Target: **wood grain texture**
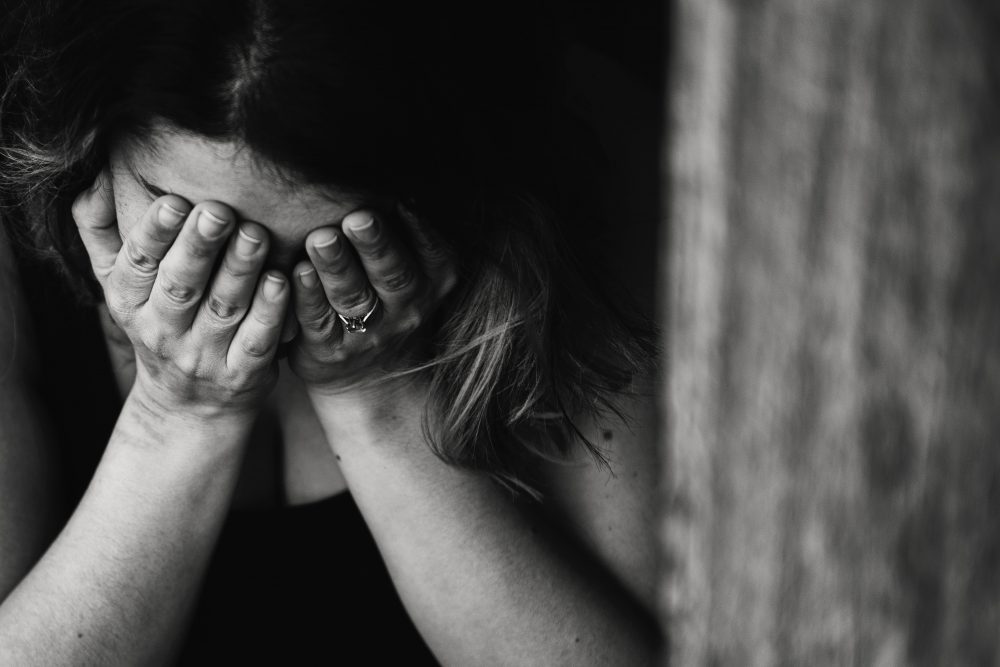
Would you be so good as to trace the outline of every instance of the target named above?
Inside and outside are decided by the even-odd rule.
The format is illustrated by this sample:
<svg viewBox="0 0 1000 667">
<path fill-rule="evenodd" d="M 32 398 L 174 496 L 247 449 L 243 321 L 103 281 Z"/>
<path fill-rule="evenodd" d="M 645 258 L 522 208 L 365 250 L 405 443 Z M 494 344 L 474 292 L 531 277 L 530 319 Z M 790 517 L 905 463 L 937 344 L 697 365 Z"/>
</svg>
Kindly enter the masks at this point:
<svg viewBox="0 0 1000 667">
<path fill-rule="evenodd" d="M 950 0 L 677 0 L 674 7 L 665 174 L 668 223 L 661 280 L 669 361 L 665 373 L 665 488 L 663 613 L 670 665 L 1000 665 L 1000 87 L 997 75 L 998 12 L 988 3 Z"/>
</svg>

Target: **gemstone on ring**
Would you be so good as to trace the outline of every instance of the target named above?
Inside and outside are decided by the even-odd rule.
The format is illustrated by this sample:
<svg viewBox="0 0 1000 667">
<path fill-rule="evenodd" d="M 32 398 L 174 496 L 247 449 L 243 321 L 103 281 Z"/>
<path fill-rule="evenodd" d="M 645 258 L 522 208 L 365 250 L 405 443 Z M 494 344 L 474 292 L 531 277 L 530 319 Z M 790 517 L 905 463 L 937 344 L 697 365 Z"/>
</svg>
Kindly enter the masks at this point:
<svg viewBox="0 0 1000 667">
<path fill-rule="evenodd" d="M 346 316 L 338 312 L 337 315 L 343 324 L 347 333 L 363 333 L 367 331 L 366 324 L 377 308 L 380 302 L 377 297 L 368 312 L 361 317 L 350 316 Z"/>
</svg>

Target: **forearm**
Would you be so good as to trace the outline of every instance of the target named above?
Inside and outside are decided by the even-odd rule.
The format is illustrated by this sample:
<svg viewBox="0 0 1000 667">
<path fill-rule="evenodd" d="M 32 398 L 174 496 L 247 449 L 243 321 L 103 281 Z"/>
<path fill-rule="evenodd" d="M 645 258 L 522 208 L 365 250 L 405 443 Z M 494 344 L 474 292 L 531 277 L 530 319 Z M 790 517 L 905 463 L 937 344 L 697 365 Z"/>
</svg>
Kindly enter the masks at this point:
<svg viewBox="0 0 1000 667">
<path fill-rule="evenodd" d="M 507 494 L 483 476 L 447 466 L 430 452 L 420 429 L 421 402 L 413 393 L 406 392 L 374 409 L 369 402 L 344 398 L 313 398 L 354 497 L 376 539 L 405 605 L 430 646 L 445 664 L 638 665 L 654 661 L 658 636 L 647 615 L 608 577 L 572 552 L 538 519 L 519 509 Z"/>
<path fill-rule="evenodd" d="M 227 508 L 242 456 L 242 442 L 250 425 L 248 418 L 201 422 L 149 410 L 133 395 L 127 400 L 109 445 L 87 492 L 66 527 L 40 561 L 0 607 L 0 664 L 154 664 L 168 659 L 177 644 Z"/>
</svg>

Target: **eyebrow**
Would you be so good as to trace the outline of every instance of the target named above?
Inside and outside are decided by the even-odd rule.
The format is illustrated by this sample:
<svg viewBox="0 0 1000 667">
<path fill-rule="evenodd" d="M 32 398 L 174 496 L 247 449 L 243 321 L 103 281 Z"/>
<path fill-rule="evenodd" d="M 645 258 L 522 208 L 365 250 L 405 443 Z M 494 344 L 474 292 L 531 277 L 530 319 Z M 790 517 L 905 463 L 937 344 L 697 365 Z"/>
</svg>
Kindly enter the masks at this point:
<svg viewBox="0 0 1000 667">
<path fill-rule="evenodd" d="M 156 197 L 160 197 L 169 194 L 174 194 L 174 193 L 163 189 L 147 181 L 142 175 L 137 172 L 133 172 L 133 174 L 137 180 L 147 192 Z"/>
</svg>

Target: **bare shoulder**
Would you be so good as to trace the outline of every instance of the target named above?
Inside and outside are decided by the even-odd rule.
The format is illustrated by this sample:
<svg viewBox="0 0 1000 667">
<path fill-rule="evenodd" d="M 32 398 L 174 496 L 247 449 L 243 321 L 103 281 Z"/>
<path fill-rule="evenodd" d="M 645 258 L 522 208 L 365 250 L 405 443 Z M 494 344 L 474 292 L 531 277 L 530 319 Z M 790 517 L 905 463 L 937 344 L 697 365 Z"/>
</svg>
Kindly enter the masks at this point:
<svg viewBox="0 0 1000 667">
<path fill-rule="evenodd" d="M 618 406 L 624 419 L 610 414 L 601 419 L 581 419 L 578 425 L 585 436 L 601 449 L 608 463 L 606 467 L 581 450 L 572 461 L 563 464 L 547 463 L 543 469 L 546 509 L 554 516 L 603 563 L 632 594 L 650 610 L 654 608 L 656 589 L 656 557 L 657 486 L 659 466 L 656 438 L 657 424 L 654 386 L 655 369 L 650 369 L 649 376 L 642 379 L 634 394 L 621 399 Z"/>
<path fill-rule="evenodd" d="M 652 363 L 645 376 L 637 379 L 633 392 L 622 395 L 616 405 L 623 418 L 609 413 L 600 418 L 581 417 L 575 421 L 585 437 L 602 451 L 609 465 L 603 466 L 581 447 L 572 462 L 544 464 L 542 481 L 545 509 L 584 546 L 651 612 L 655 607 L 657 549 L 656 534 L 659 464 L 657 448 L 656 367 Z M 660 119 L 658 101 L 635 76 L 604 55 L 579 43 L 568 54 L 568 64 L 573 81 L 575 110 L 593 131 L 608 166 L 601 175 L 599 196 L 609 219 L 606 227 L 588 238 L 601 265 L 591 268 L 605 281 L 610 293 L 621 295 L 622 305 L 633 305 L 647 318 L 655 317 L 656 289 L 656 257 L 660 211 L 659 191 Z"/>
</svg>

